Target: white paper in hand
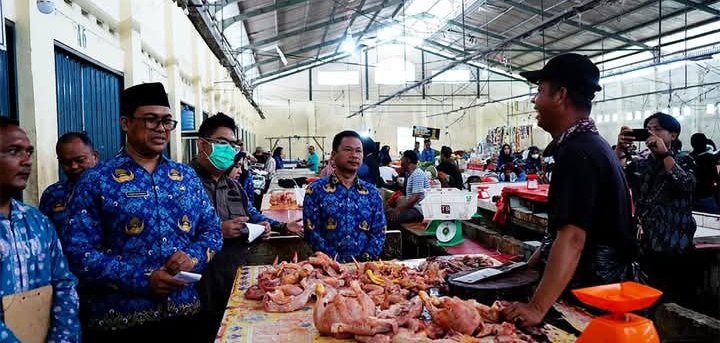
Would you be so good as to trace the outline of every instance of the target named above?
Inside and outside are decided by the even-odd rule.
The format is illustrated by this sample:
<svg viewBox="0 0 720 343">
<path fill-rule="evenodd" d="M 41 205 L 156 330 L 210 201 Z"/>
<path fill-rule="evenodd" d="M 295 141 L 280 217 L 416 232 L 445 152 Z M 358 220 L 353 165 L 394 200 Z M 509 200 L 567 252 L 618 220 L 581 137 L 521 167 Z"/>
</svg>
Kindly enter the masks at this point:
<svg viewBox="0 0 720 343">
<path fill-rule="evenodd" d="M 193 283 L 199 281 L 201 278 L 201 274 L 199 274 L 188 272 L 181 271 L 174 276 L 175 279 L 178 280 L 188 283 Z"/>
<path fill-rule="evenodd" d="M 265 232 L 265 226 L 256 224 L 249 223 L 245 223 L 245 224 L 248 229 L 248 243 L 252 242 L 260 236 Z"/>
</svg>

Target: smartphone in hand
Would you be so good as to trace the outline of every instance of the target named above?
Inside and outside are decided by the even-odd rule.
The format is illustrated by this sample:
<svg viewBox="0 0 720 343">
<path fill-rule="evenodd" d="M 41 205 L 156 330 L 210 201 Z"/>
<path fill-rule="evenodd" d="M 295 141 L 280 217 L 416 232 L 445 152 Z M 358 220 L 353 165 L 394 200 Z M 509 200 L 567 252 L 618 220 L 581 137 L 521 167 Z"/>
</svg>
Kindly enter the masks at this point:
<svg viewBox="0 0 720 343">
<path fill-rule="evenodd" d="M 650 134 L 648 130 L 646 129 L 633 129 L 631 134 L 634 138 L 634 141 L 645 141 L 649 138 Z"/>
</svg>

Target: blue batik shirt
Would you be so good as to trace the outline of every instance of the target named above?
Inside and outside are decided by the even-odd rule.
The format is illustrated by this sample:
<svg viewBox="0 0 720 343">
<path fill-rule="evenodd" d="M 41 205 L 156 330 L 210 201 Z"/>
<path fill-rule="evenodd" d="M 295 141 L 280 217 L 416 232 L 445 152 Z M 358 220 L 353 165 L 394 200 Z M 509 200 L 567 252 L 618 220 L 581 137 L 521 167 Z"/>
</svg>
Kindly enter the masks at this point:
<svg viewBox="0 0 720 343">
<path fill-rule="evenodd" d="M 77 280 L 70 270 L 55 229 L 49 219 L 36 209 L 11 199 L 10 218 L 0 215 L 0 296 L 24 292 L 48 285 L 53 287 L 52 309 L 49 329 L 46 342 L 80 342 L 80 325 L 78 317 L 79 305 L 76 290 Z M 4 313 L 0 306 L 0 342 L 18 342 L 18 340 L 4 324 Z"/>
<path fill-rule="evenodd" d="M 72 193 L 73 187 L 74 185 L 68 180 L 64 180 L 51 185 L 45 189 L 41 197 L 38 209 L 50 219 L 58 233 L 60 237 L 62 234 L 66 219 L 66 211 L 67 203 Z"/>
<path fill-rule="evenodd" d="M 374 259 L 378 258 L 383 248 L 385 239 L 386 221 L 380 196 L 375 186 L 369 183 L 356 178 L 350 188 L 345 187 L 334 174 L 314 181 L 307 186 L 303 207 L 303 217 L 305 221 L 304 231 L 306 239 L 314 251 L 321 251 L 333 257 L 337 254 L 338 261 L 345 262 L 351 261 L 353 257 L 359 258 L 366 253 L 368 257 Z"/>
<path fill-rule="evenodd" d="M 419 157 L 420 161 L 430 162 L 434 162 L 435 160 L 435 155 L 434 151 L 430 148 L 425 148 L 421 153 L 421 155 Z"/>
<path fill-rule="evenodd" d="M 254 202 L 256 194 L 255 195 L 255 190 L 252 177 L 252 174 L 248 172 L 246 176 L 242 182 L 242 186 L 245 192 L 251 207 Z"/>
<path fill-rule="evenodd" d="M 88 290 L 88 306 L 89 326 L 105 330 L 139 326 L 169 318 L 195 314 L 200 308 L 198 294 L 193 286 L 187 286 L 163 298 L 153 295 L 149 285 L 149 273 L 161 268 L 176 251 L 183 251 L 190 257 L 194 265 L 192 272 L 200 273 L 222 245 L 220 222 L 197 175 L 190 167 L 162 157 L 153 174 L 148 173 L 124 151 L 112 159 L 101 163 L 83 174 L 77 184 L 68 206 L 68 220 L 63 237 L 67 256 L 84 289 Z"/>
</svg>

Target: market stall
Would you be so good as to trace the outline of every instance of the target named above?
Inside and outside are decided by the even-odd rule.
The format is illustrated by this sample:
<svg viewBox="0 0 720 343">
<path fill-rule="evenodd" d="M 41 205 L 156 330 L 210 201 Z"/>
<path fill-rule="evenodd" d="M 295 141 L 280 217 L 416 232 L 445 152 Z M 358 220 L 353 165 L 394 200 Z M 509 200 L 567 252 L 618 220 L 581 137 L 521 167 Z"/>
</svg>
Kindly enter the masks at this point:
<svg viewBox="0 0 720 343">
<path fill-rule="evenodd" d="M 296 296 L 286 296 L 284 300 L 277 298 L 277 290 L 262 294 L 258 294 L 263 284 L 269 281 L 267 277 L 269 271 L 277 271 L 283 268 L 291 269 L 292 262 L 270 266 L 255 266 L 243 267 L 238 272 L 223 320 L 215 342 L 352 342 L 354 339 L 339 339 L 320 334 L 317 324 L 324 325 L 322 319 L 318 319 L 318 305 L 313 302 L 311 293 L 322 292 L 323 288 L 332 286 L 315 287 L 318 291 L 299 288 Z M 338 266 L 337 273 L 344 269 L 351 275 L 358 274 L 357 280 L 381 309 L 376 315 L 382 320 L 395 321 L 417 319 L 414 325 L 424 325 L 442 331 L 442 324 L 437 324 L 435 319 L 441 305 L 433 305 L 432 299 L 437 300 L 438 292 L 447 294 L 447 273 L 461 271 L 484 265 L 500 265 L 503 261 L 483 255 L 451 256 L 428 260 L 422 259 L 397 262 L 371 262 L 364 264 Z M 497 305 L 475 305 L 489 317 L 484 319 L 485 327 L 494 329 L 482 334 L 488 342 L 494 342 L 496 337 L 514 337 L 518 340 L 556 342 L 574 342 L 577 333 L 582 331 L 590 318 L 586 312 L 564 303 L 557 303 L 554 310 L 554 321 L 568 330 L 564 330 L 555 325 L 547 323 L 535 330 L 521 331 L 508 323 L 503 324 L 498 318 Z M 408 275 L 422 275 L 426 289 L 406 284 L 404 280 L 399 281 L 396 290 L 401 290 L 401 285 L 408 286 L 395 294 L 404 294 L 395 304 L 424 300 L 419 306 L 417 318 L 408 318 L 405 312 L 396 316 L 384 317 L 392 308 L 382 304 L 383 295 L 373 291 L 383 283 L 377 280 L 400 268 Z M 401 324 L 396 333 L 410 335 L 406 324 Z M 306 281 L 312 278 L 312 273 L 296 284 L 313 288 Z M 321 257 L 304 264 L 320 268 Z M 358 268 L 362 268 L 367 273 L 356 273 Z M 391 335 L 382 329 L 375 329 L 387 335 Z M 343 280 L 344 276 L 336 276 L 335 280 Z M 440 331 L 436 335 L 453 334 Z M 462 303 L 466 300 L 452 298 Z M 283 301 L 292 307 L 284 306 Z"/>
</svg>

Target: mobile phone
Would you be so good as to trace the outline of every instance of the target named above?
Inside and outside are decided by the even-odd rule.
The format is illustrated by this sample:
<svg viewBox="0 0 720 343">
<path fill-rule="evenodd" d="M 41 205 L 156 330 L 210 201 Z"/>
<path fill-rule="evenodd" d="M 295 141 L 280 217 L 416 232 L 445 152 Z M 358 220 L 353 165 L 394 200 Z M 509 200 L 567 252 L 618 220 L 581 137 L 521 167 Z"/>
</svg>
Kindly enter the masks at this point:
<svg viewBox="0 0 720 343">
<path fill-rule="evenodd" d="M 633 129 L 632 132 L 632 136 L 634 137 L 634 141 L 646 141 L 649 137 L 650 135 L 648 130 L 646 129 Z"/>
</svg>

